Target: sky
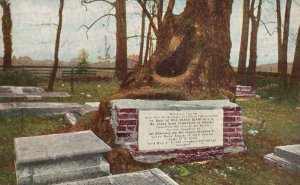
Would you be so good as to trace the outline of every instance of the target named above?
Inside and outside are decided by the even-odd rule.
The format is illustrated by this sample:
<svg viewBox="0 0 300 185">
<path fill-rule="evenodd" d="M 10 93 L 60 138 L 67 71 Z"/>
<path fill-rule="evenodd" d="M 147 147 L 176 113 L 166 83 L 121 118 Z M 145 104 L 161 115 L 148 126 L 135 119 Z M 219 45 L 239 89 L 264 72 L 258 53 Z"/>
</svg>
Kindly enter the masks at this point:
<svg viewBox="0 0 300 185">
<path fill-rule="evenodd" d="M 63 12 L 63 25 L 61 38 L 60 59 L 64 61 L 68 61 L 77 56 L 82 48 L 86 48 L 90 56 L 91 62 L 97 62 L 99 56 L 104 56 L 105 46 L 105 35 L 107 38 L 108 44 L 111 45 L 110 52 L 111 56 L 115 56 L 115 22 L 114 17 L 105 18 L 95 24 L 88 32 L 88 39 L 85 28 L 80 28 L 81 25 L 90 25 L 98 18 L 104 14 L 109 12 L 114 13 L 114 9 L 111 10 L 111 6 L 104 2 L 97 2 L 89 4 L 86 7 L 81 5 L 81 0 L 65 0 L 65 4 Z M 17 57 L 24 56 L 28 56 L 35 60 L 39 60 L 52 59 L 53 57 L 56 32 L 56 26 L 58 19 L 59 0 L 11 0 L 11 8 L 13 23 L 13 55 Z M 266 30 L 263 25 L 260 26 L 258 34 L 258 64 L 273 63 L 277 62 L 277 44 L 276 21 L 275 0 L 264 1 L 262 12 L 262 19 L 267 25 L 269 31 L 273 33 L 270 37 Z M 242 0 L 234 0 L 231 18 L 231 36 L 232 44 L 231 57 L 230 61 L 233 66 L 237 66 L 239 52 L 242 22 Z M 140 29 L 141 23 L 140 15 L 142 10 L 135 0 L 127 0 L 127 32 L 128 36 L 140 35 Z M 289 63 L 293 60 L 295 45 L 296 35 L 300 22 L 300 0 L 294 0 L 292 5 L 290 31 L 291 36 L 289 40 L 288 57 Z M 138 54 L 139 48 L 139 38 L 128 39 L 128 54 Z M 173 13 L 179 14 L 183 11 L 186 0 L 176 0 L 175 8 Z M 282 15 L 284 12 L 285 1 L 282 0 Z M 0 48 L 3 48 L 3 43 L 0 41 Z M 0 56 L 4 52 L 0 49 Z M 295 2 L 298 2 L 298 6 Z"/>
</svg>

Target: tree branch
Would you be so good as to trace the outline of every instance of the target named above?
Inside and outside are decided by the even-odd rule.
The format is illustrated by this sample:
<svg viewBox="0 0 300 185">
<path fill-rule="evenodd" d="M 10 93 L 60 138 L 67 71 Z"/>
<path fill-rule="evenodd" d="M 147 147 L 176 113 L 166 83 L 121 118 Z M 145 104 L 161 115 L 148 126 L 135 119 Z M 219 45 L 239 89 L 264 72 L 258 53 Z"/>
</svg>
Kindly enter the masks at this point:
<svg viewBox="0 0 300 185">
<path fill-rule="evenodd" d="M 269 36 L 272 36 L 272 32 L 271 34 L 269 30 L 267 27 L 265 22 L 261 20 L 259 20 L 264 26 Z"/>
<path fill-rule="evenodd" d="M 173 10 L 175 5 L 175 0 L 169 0 L 168 6 L 166 11 L 165 16 L 166 17 L 173 14 Z"/>
<path fill-rule="evenodd" d="M 85 6 L 84 4 L 87 4 L 95 2 L 105 2 L 111 5 L 111 6 L 115 6 L 115 2 L 111 2 L 107 0 L 81 0 L 81 4 Z"/>
<path fill-rule="evenodd" d="M 103 15 L 94 21 L 90 26 L 82 25 L 78 28 L 77 32 L 83 27 L 87 29 L 86 32 L 87 40 L 88 38 L 88 32 L 98 21 L 107 16 L 116 16 L 113 14 L 105 14 Z"/>
<path fill-rule="evenodd" d="M 299 3 L 295 0 L 292 1 L 298 6 L 300 6 L 300 3 Z"/>
<path fill-rule="evenodd" d="M 139 3 L 147 17 L 148 17 L 150 24 L 155 34 L 156 36 L 157 34 L 157 28 L 153 21 L 153 17 L 152 19 L 151 15 L 147 9 L 145 3 L 141 0 L 137 0 L 138 4 Z"/>
</svg>

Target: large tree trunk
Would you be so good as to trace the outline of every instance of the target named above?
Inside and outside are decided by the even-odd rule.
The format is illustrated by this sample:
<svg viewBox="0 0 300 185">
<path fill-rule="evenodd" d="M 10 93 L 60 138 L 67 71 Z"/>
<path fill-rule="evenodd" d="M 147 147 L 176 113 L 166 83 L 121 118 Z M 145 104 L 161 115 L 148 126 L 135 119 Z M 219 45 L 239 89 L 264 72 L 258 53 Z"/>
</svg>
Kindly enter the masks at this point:
<svg viewBox="0 0 300 185">
<path fill-rule="evenodd" d="M 12 38 L 11 34 L 12 26 L 12 21 L 11 17 L 10 4 L 7 0 L 3 0 L 0 2 L 3 10 L 2 23 L 3 42 L 4 46 L 3 66 L 3 70 L 4 72 L 8 71 L 11 67 L 12 57 Z"/>
<path fill-rule="evenodd" d="M 286 3 L 285 15 L 284 26 L 283 34 L 282 47 L 282 77 L 285 84 L 287 83 L 287 59 L 288 41 L 289 34 L 290 16 L 292 0 L 287 0 Z"/>
<path fill-rule="evenodd" d="M 251 24 L 252 26 L 250 42 L 250 50 L 249 65 L 247 69 L 247 73 L 249 80 L 248 85 L 255 86 L 256 84 L 256 74 L 257 56 L 257 37 L 259 25 L 261 14 L 261 10 L 262 0 L 259 0 L 257 14 L 257 16 L 254 15 L 255 7 L 254 8 L 255 2 L 255 0 L 252 0 L 251 4 L 250 13 Z"/>
<path fill-rule="evenodd" d="M 60 0 L 59 15 L 59 21 L 57 29 L 56 38 L 55 46 L 54 59 L 54 64 L 50 78 L 48 85 L 48 91 L 53 91 L 53 87 L 57 72 L 57 70 L 59 62 L 59 56 L 60 38 L 62 28 L 63 14 L 64 0 Z"/>
<path fill-rule="evenodd" d="M 296 44 L 295 52 L 294 56 L 293 67 L 292 65 L 291 81 L 292 84 L 296 84 L 300 85 L 300 26 L 299 26 L 297 39 Z"/>
<path fill-rule="evenodd" d="M 250 0 L 244 0 L 243 3 L 243 16 L 242 31 L 240 47 L 239 59 L 238 68 L 238 73 L 241 74 L 245 74 L 246 70 L 247 51 L 248 47 L 248 43 L 249 27 L 249 6 Z"/>
<path fill-rule="evenodd" d="M 136 88 L 146 86 L 151 88 L 164 87 L 170 88 L 180 93 L 185 97 L 190 99 L 197 98 L 204 98 L 229 97 L 235 89 L 235 78 L 233 70 L 229 63 L 231 45 L 230 34 L 230 18 L 232 6 L 232 0 L 223 1 L 213 0 L 187 0 L 185 9 L 183 13 L 177 16 L 172 13 L 175 1 L 170 1 L 160 29 L 158 29 L 156 50 L 145 66 L 138 68 L 131 72 L 123 82 L 121 87 L 126 88 Z"/>
<path fill-rule="evenodd" d="M 281 23 L 282 25 L 281 20 L 281 7 L 280 0 L 276 0 L 276 4 L 277 20 L 277 31 L 278 53 L 278 73 L 282 73 L 283 72 L 283 68 L 282 51 L 283 51 L 282 48 L 282 38 Z"/>
<path fill-rule="evenodd" d="M 117 36 L 116 43 L 116 59 L 115 63 L 116 71 L 116 75 L 117 79 L 121 80 L 126 76 L 127 72 L 127 42 L 126 13 L 126 0 L 116 0 L 115 2 L 116 16 L 116 38 Z"/>
</svg>

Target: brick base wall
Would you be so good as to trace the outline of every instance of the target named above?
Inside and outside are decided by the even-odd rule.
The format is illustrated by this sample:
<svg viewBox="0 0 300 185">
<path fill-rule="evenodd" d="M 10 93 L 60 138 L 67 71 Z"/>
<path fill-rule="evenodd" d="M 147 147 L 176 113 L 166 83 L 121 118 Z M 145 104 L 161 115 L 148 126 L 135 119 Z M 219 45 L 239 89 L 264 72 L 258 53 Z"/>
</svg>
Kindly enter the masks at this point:
<svg viewBox="0 0 300 185">
<path fill-rule="evenodd" d="M 138 146 L 138 109 L 129 108 L 123 109 L 116 107 L 110 111 L 112 111 L 112 118 L 113 126 L 116 136 L 116 143 L 121 145 L 128 149 L 133 157 L 137 160 L 147 162 L 146 158 L 152 157 L 156 158 L 160 158 L 164 160 L 170 160 L 176 162 L 189 162 L 205 160 L 212 159 L 218 159 L 222 158 L 224 154 L 229 153 L 236 153 L 245 151 L 246 147 L 243 140 L 242 129 L 243 121 L 242 123 L 241 108 L 239 107 L 223 107 L 224 114 L 223 127 L 223 146 L 217 147 L 211 147 L 191 149 L 182 149 L 174 150 L 143 152 L 145 151 L 139 151 Z"/>
</svg>

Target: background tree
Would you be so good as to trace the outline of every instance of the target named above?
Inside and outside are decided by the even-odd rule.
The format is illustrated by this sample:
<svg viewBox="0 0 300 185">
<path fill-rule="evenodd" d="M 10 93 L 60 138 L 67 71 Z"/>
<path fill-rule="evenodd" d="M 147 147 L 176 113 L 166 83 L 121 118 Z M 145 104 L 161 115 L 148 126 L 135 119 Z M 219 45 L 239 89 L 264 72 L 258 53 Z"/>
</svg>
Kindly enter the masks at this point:
<svg viewBox="0 0 300 185">
<path fill-rule="evenodd" d="M 251 28 L 250 47 L 249 65 L 247 69 L 247 73 L 249 80 L 249 85 L 255 86 L 255 80 L 257 60 L 257 37 L 258 33 L 259 25 L 261 18 L 262 4 L 262 0 L 260 0 L 258 1 L 256 17 L 255 14 L 255 0 L 252 0 L 251 3 L 250 12 Z"/>
<path fill-rule="evenodd" d="M 141 40 L 140 44 L 139 59 L 139 65 L 142 65 L 143 63 L 143 55 L 144 47 L 145 27 L 145 16 L 146 16 L 143 10 L 142 12 L 141 19 L 142 17 L 141 26 Z"/>
<path fill-rule="evenodd" d="M 4 47 L 3 66 L 3 70 L 4 72 L 9 70 L 11 68 L 12 56 L 12 37 L 11 33 L 12 27 L 12 22 L 10 6 L 10 1 L 8 0 L 0 0 L 0 4 L 2 8 L 3 12 L 2 21 L 2 25 L 3 41 Z"/>
<path fill-rule="evenodd" d="M 299 26 L 297 39 L 296 44 L 295 52 L 294 57 L 292 69 L 291 78 L 291 82 L 292 84 L 296 84 L 300 85 L 300 26 Z"/>
<path fill-rule="evenodd" d="M 88 30 L 92 28 L 94 24 L 103 18 L 107 16 L 115 16 L 116 20 L 116 55 L 115 66 L 116 70 L 115 74 L 117 78 L 117 79 L 121 80 L 126 76 L 127 72 L 127 39 L 126 8 L 126 0 L 116 0 L 113 2 L 106 0 L 83 0 L 80 2 L 84 5 L 85 4 L 92 3 L 97 1 L 100 2 L 104 2 L 110 4 L 114 9 L 115 7 L 115 14 L 108 13 L 103 15 L 92 23 L 90 26 L 82 25 L 84 27 Z"/>
<path fill-rule="evenodd" d="M 287 82 L 287 58 L 288 44 L 289 30 L 290 20 L 290 16 L 292 0 L 286 0 L 285 16 L 284 20 L 283 31 L 283 37 L 282 39 L 281 22 L 281 9 L 280 0 L 276 0 L 277 21 L 278 50 L 278 73 L 280 73 L 285 83 Z"/>
<path fill-rule="evenodd" d="M 77 73 L 82 74 L 86 73 L 88 69 L 87 69 L 89 66 L 89 55 L 86 49 L 84 47 L 80 52 L 79 56 L 78 57 L 79 61 L 78 59 L 77 68 Z"/>
<path fill-rule="evenodd" d="M 250 0 L 244 0 L 243 3 L 243 15 L 242 32 L 241 39 L 239 56 L 238 69 L 238 73 L 242 74 L 246 73 L 246 64 L 247 56 L 248 44 L 249 26 L 249 8 Z"/>
<path fill-rule="evenodd" d="M 287 83 L 287 59 L 288 43 L 289 31 L 290 19 L 290 15 L 292 0 L 287 0 L 286 3 L 285 16 L 284 25 L 283 38 L 282 43 L 282 47 L 283 51 L 282 52 L 282 76 L 283 78 L 285 83 Z"/>
<path fill-rule="evenodd" d="M 48 91 L 53 91 L 53 88 L 54 82 L 56 78 L 57 71 L 59 62 L 59 56 L 60 38 L 62 28 L 63 14 L 64 0 L 60 0 L 59 11 L 59 18 L 57 30 L 56 37 L 55 45 L 54 58 L 54 64 L 50 78 L 48 85 Z"/>
<path fill-rule="evenodd" d="M 175 0 L 170 0 L 167 7 L 160 29 L 156 32 L 157 37 L 156 50 L 144 66 L 132 71 L 122 83 L 122 88 L 137 88 L 145 86 L 152 88 L 156 88 L 153 93 L 162 90 L 155 87 L 164 87 L 171 88 L 173 93 L 177 92 L 186 98 L 192 98 L 204 96 L 223 96 L 228 97 L 235 89 L 235 80 L 234 73 L 229 63 L 231 45 L 230 34 L 229 30 L 232 1 L 221 1 L 214 0 L 210 1 L 200 0 L 187 0 L 185 9 L 183 13 L 177 16 L 172 13 L 175 4 Z"/>
</svg>

